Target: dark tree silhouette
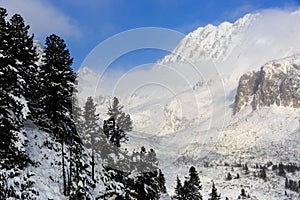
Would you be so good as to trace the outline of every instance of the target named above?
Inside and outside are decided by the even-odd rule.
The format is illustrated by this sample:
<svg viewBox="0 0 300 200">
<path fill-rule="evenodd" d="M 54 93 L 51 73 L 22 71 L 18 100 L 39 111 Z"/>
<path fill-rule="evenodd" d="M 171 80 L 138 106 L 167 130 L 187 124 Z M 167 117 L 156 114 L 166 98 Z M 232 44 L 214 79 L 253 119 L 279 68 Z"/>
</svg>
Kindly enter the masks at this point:
<svg viewBox="0 0 300 200">
<path fill-rule="evenodd" d="M 211 197 L 207 200 L 220 200 L 221 199 L 221 195 L 219 193 L 218 195 L 217 188 L 215 186 L 214 181 L 212 187 L 212 192 L 208 195 Z"/>
</svg>

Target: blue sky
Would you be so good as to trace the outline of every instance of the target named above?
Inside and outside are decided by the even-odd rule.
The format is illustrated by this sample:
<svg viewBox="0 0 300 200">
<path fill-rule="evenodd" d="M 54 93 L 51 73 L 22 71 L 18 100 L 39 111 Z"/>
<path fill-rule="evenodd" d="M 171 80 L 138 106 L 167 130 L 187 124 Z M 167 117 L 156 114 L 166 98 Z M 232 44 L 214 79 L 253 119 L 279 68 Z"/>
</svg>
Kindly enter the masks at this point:
<svg viewBox="0 0 300 200">
<path fill-rule="evenodd" d="M 64 38 L 74 58 L 74 67 L 76 70 L 91 50 L 102 41 L 113 35 L 126 30 L 141 27 L 160 27 L 173 29 L 186 34 L 194 30 L 198 27 L 210 24 L 217 25 L 224 21 L 233 22 L 247 13 L 254 12 L 264 9 L 295 9 L 300 6 L 300 0 L 213 0 L 125 0 L 86 0 L 82 1 L 72 0 L 0 0 L 0 6 L 6 7 L 10 14 L 18 12 L 22 14 L 27 23 L 31 25 L 31 31 L 35 33 L 36 38 L 44 43 L 45 36 L 54 32 Z M 166 52 L 155 50 L 146 50 L 139 52 L 134 52 L 122 57 L 114 63 L 115 67 L 125 68 L 126 69 L 133 65 L 154 62 L 166 54 Z"/>
</svg>

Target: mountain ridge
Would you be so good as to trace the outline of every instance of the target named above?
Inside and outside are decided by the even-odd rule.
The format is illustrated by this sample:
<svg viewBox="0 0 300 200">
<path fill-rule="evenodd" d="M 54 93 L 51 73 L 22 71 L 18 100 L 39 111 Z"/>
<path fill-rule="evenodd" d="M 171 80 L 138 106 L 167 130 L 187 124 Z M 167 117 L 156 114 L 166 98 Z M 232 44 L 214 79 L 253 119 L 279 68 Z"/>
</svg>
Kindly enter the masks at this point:
<svg viewBox="0 0 300 200">
<path fill-rule="evenodd" d="M 164 57 L 158 64 L 165 64 L 177 62 L 191 61 L 194 62 L 202 58 L 206 58 L 207 57 L 211 59 L 215 62 L 221 62 L 225 60 L 228 55 L 236 45 L 239 45 L 241 39 L 240 34 L 247 29 L 256 18 L 259 17 L 259 14 L 246 14 L 245 16 L 239 19 L 233 23 L 225 22 L 221 23 L 220 25 L 216 26 L 210 24 L 204 27 L 200 27 L 190 33 L 183 39 L 182 39 L 178 45 L 171 54 Z"/>
</svg>

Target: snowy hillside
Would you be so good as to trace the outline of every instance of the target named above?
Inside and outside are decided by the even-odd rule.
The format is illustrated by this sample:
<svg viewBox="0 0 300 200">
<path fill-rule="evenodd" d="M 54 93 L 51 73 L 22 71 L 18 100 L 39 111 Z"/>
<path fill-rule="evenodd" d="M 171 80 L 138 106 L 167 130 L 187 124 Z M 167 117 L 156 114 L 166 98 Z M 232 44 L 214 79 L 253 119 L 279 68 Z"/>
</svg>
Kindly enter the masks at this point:
<svg viewBox="0 0 300 200">
<path fill-rule="evenodd" d="M 278 200 L 300 199 L 300 146 L 300 46 L 300 12 L 270 10 L 249 14 L 233 23 L 224 22 L 217 26 L 211 25 L 201 27 L 184 37 L 175 49 L 155 64 L 145 64 L 124 73 L 112 70 L 107 74 L 97 74 L 95 69 L 84 67 L 76 74 L 72 68 L 72 59 L 63 39 L 54 34 L 46 38 L 45 46 L 33 41 L 33 37 L 28 34 L 29 26 L 25 26 L 23 18 L 17 14 L 13 15 L 10 23 L 6 21 L 6 10 L 0 7 L 1 14 L 0 39 L 4 45 L 0 46 L 0 60 L 3 65 L 0 69 L 1 84 L 0 131 L 1 141 L 0 199 L 139 199 L 170 199 L 181 180 L 184 186 L 176 192 L 185 192 L 184 197 L 202 194 L 206 200 L 215 185 L 224 199 Z M 78 102 L 73 92 L 78 90 Z M 198 171 L 202 183 L 198 182 Z"/>
<path fill-rule="evenodd" d="M 222 193 L 231 199 L 237 198 L 241 188 L 245 188 L 252 195 L 253 199 L 297 199 L 298 194 L 292 191 L 287 191 L 291 197 L 285 196 L 284 178 L 271 169 L 272 165 L 267 168 L 268 181 L 264 181 L 257 177 L 246 174 L 236 163 L 247 163 L 252 166 L 250 172 L 261 173 L 253 166 L 257 164 L 263 166 L 270 162 L 274 165 L 281 163 L 299 163 L 299 120 L 299 110 L 294 108 L 294 104 L 280 103 L 276 105 L 268 104 L 260 104 L 259 109 L 253 110 L 250 104 L 252 100 L 253 94 L 247 96 L 242 109 L 234 115 L 235 101 L 235 97 L 244 92 L 237 92 L 240 77 L 247 72 L 258 71 L 263 66 L 261 73 L 266 72 L 268 81 L 260 86 L 268 90 L 270 94 L 277 95 L 269 83 L 277 84 L 279 75 L 287 81 L 292 81 L 294 85 L 286 84 L 282 92 L 290 94 L 287 101 L 293 101 L 294 94 L 298 94 L 299 83 L 293 79 L 299 76 L 297 61 L 299 57 L 300 29 L 300 12 L 264 11 L 258 14 L 249 14 L 233 23 L 224 22 L 217 26 L 209 25 L 199 28 L 185 37 L 179 44 L 172 53 L 147 70 L 137 70 L 127 74 L 115 84 L 115 89 L 106 96 L 118 96 L 128 109 L 134 121 L 134 130 L 131 134 L 127 149 L 134 149 L 141 144 L 155 148 L 167 180 L 168 192 L 173 193 L 176 182 L 176 176 L 184 177 L 190 165 L 194 165 L 200 168 L 206 195 L 213 179 Z M 235 179 L 231 182 L 224 181 L 226 174 L 232 170 L 234 167 L 234 173 L 239 173 L 243 178 Z M 299 171 L 293 175 L 288 173 L 287 177 L 299 180 Z M 267 97 L 265 93 L 260 93 L 260 101 Z M 245 86 L 253 84 L 245 79 Z M 103 108 L 100 104 L 97 109 L 102 112 Z M 292 87 L 295 91 L 289 93 Z"/>
</svg>

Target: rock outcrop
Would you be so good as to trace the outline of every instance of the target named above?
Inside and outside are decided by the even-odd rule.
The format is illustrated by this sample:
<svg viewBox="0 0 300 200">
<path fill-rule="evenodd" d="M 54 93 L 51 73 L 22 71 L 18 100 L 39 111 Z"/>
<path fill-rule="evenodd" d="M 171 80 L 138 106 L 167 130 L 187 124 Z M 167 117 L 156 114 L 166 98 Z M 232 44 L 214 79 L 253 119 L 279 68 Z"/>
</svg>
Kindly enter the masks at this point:
<svg viewBox="0 0 300 200">
<path fill-rule="evenodd" d="M 300 108 L 300 54 L 293 55 L 294 56 L 279 60 L 272 61 L 268 63 L 261 67 L 260 71 L 253 72 L 245 74 L 240 78 L 236 96 L 235 101 L 235 106 L 234 113 L 238 112 L 246 105 L 252 105 L 254 110 L 261 106 L 269 106 L 274 105 L 287 107 L 288 106 L 295 108 Z"/>
</svg>

